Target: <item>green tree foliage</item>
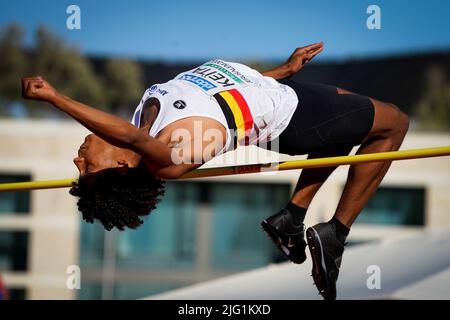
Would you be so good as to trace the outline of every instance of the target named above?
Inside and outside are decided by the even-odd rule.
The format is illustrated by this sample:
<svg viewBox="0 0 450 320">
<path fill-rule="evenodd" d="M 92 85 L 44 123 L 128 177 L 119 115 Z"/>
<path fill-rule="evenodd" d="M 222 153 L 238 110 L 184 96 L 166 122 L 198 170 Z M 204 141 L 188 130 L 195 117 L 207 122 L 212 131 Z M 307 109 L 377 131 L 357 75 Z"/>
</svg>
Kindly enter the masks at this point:
<svg viewBox="0 0 450 320">
<path fill-rule="evenodd" d="M 116 59 L 106 61 L 104 85 L 108 100 L 108 104 L 112 110 L 112 111 L 124 114 L 130 113 L 130 105 L 136 105 L 142 96 L 143 90 L 142 71 L 140 65 L 133 61 Z"/>
<path fill-rule="evenodd" d="M 27 58 L 23 50 L 23 38 L 24 34 L 22 29 L 17 24 L 12 24 L 0 31 L 0 92 L 0 101 L 7 104 L 20 98 L 20 81 L 21 75 L 25 73 L 28 68 Z"/>
<path fill-rule="evenodd" d="M 37 29 L 36 38 L 36 46 L 29 56 L 32 62 L 31 73 L 42 75 L 54 86 L 63 93 L 75 99 L 101 108 L 105 106 L 106 98 L 99 77 L 95 75 L 91 63 L 74 48 L 68 47 L 58 38 L 42 27 Z"/>
<path fill-rule="evenodd" d="M 448 82 L 442 69 L 437 67 L 433 67 L 428 70 L 427 76 L 426 89 L 423 98 L 418 103 L 416 108 L 420 129 L 434 131 L 450 131 L 450 83 Z"/>
<path fill-rule="evenodd" d="M 0 102 L 6 107 L 14 101 L 18 101 L 26 106 L 29 115 L 41 117 L 55 111 L 48 106 L 38 103 L 21 99 L 20 78 L 26 75 L 41 75 L 62 93 L 82 102 L 99 108 L 129 116 L 143 92 L 142 68 L 139 64 L 133 61 L 122 59 L 108 59 L 105 64 L 98 63 L 99 74 L 94 73 L 94 67 L 91 61 L 80 53 L 77 49 L 69 46 L 61 39 L 50 32 L 44 27 L 40 27 L 36 30 L 34 45 L 26 49 L 23 44 L 23 32 L 19 25 L 12 24 L 0 30 L 0 75 Z M 0 115 L 6 115 L 6 108 L 1 108 Z"/>
</svg>

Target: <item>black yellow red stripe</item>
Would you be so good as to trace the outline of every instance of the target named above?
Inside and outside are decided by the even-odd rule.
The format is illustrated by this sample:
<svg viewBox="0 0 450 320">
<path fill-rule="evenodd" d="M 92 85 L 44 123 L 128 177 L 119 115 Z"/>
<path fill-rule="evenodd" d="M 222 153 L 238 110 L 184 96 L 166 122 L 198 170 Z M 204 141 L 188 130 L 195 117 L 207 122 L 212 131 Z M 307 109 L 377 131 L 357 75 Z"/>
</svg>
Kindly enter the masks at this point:
<svg viewBox="0 0 450 320">
<path fill-rule="evenodd" d="M 237 130 L 236 125 L 233 114 L 231 110 L 225 100 L 218 94 L 213 95 L 216 99 L 219 105 L 220 106 L 225 117 L 229 128 L 232 135 L 232 148 L 236 147 L 237 145 Z"/>
<path fill-rule="evenodd" d="M 237 140 L 239 144 L 243 144 L 248 145 L 249 141 L 248 137 L 253 126 L 253 118 L 250 111 L 249 107 L 245 99 L 239 91 L 235 89 L 231 89 L 233 90 L 223 91 L 218 93 L 213 96 L 216 98 L 224 113 L 228 123 L 230 129 L 234 129 Z"/>
</svg>

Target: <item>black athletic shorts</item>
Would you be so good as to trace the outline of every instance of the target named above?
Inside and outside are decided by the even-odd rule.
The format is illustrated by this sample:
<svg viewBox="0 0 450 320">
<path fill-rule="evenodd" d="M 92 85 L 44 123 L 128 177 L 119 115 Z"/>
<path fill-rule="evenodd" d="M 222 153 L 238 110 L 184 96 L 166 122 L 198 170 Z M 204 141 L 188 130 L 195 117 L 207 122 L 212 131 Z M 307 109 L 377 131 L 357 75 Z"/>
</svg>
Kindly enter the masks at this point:
<svg viewBox="0 0 450 320">
<path fill-rule="evenodd" d="M 374 116 L 374 106 L 368 97 L 355 94 L 339 94 L 336 87 L 315 83 L 296 82 L 290 79 L 283 79 L 278 81 L 289 86 L 295 90 L 299 100 L 298 105 L 287 127 L 275 140 L 278 144 L 279 152 L 292 155 L 297 155 L 343 147 L 352 147 L 360 144 L 372 127 Z M 272 141 L 271 146 L 276 148 L 276 144 Z"/>
</svg>

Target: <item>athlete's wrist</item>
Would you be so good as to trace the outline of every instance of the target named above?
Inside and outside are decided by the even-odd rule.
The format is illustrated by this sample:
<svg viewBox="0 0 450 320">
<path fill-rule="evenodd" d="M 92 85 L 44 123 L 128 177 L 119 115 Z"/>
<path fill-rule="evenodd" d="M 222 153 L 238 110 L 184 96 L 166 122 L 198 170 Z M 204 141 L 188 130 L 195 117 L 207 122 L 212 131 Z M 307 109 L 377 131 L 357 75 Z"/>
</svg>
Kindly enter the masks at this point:
<svg viewBox="0 0 450 320">
<path fill-rule="evenodd" d="M 285 65 L 286 71 L 286 77 L 292 76 L 293 75 L 298 72 L 301 68 L 301 66 L 299 67 L 295 64 L 291 62 L 287 62 Z"/>
<path fill-rule="evenodd" d="M 66 98 L 64 95 L 59 92 L 55 90 L 55 92 L 54 92 L 46 98 L 46 102 L 50 103 L 54 105 L 58 105 L 60 102 Z"/>
</svg>

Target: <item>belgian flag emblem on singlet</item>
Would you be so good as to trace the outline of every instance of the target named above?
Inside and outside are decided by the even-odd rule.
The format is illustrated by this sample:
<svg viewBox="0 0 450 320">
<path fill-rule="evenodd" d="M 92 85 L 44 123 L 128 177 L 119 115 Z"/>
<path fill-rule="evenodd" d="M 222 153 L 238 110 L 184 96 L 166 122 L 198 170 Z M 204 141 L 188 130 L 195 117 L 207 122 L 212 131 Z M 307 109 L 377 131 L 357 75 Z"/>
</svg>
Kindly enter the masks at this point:
<svg viewBox="0 0 450 320">
<path fill-rule="evenodd" d="M 235 146 L 240 145 L 249 145 L 249 135 L 253 126 L 253 119 L 247 103 L 239 91 L 235 89 L 230 90 L 224 91 L 215 94 L 214 97 L 218 102 L 226 118 L 229 128 L 233 134 L 233 141 Z"/>
</svg>

